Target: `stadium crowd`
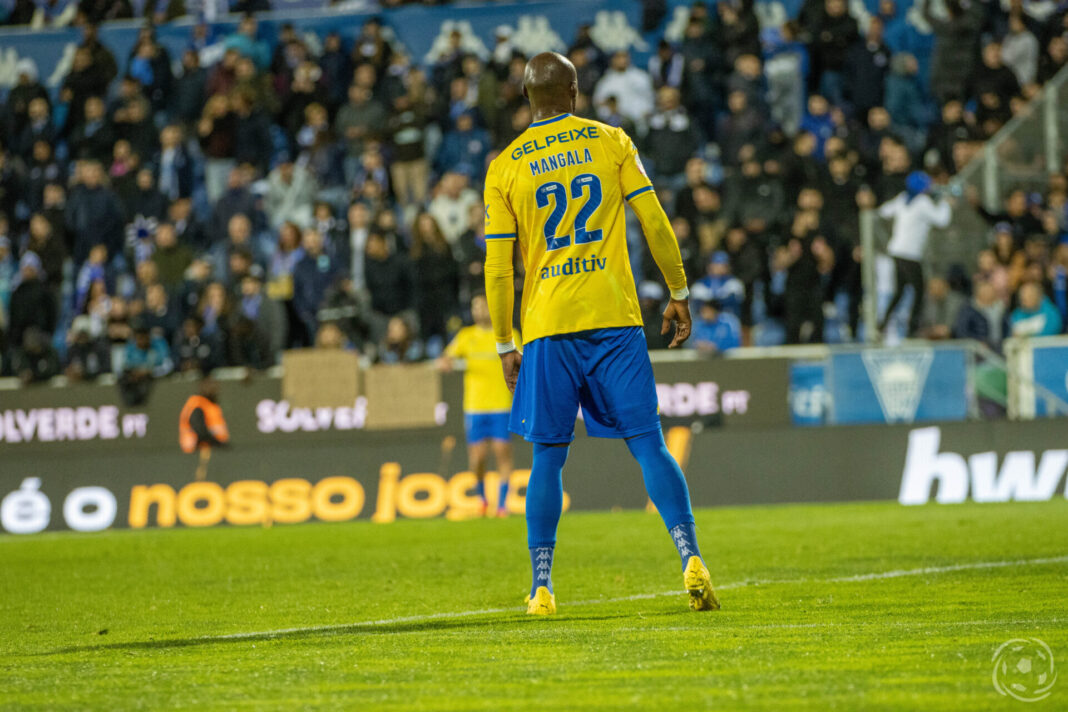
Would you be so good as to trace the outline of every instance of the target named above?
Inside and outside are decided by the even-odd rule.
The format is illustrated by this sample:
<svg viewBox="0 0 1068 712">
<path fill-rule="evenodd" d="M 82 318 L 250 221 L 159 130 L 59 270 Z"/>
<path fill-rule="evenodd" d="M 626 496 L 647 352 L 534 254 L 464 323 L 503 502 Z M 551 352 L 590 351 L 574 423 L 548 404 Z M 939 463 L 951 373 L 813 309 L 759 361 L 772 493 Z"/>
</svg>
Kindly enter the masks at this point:
<svg viewBox="0 0 1068 712">
<path fill-rule="evenodd" d="M 460 32 L 426 66 L 416 62 L 383 20 L 371 19 L 350 34 L 312 38 L 286 26 L 273 46 L 261 39 L 256 18 L 247 14 L 229 37 L 211 38 L 209 25 L 196 25 L 181 57 L 172 57 L 146 23 L 129 57 L 116 57 L 98 38 L 94 21 L 116 17 L 85 0 L 77 5 L 83 39 L 57 92 L 45 88 L 32 61 L 23 60 L 0 108 L 0 314 L 2 373 L 32 382 L 63 374 L 78 380 L 114 372 L 131 400 L 160 374 L 226 366 L 269 367 L 285 348 L 314 345 L 351 348 L 382 364 L 434 358 L 466 317 L 468 300 L 481 289 L 483 252 L 481 183 L 488 161 L 527 127 L 531 114 L 521 93 L 524 58 L 503 26 L 485 58 L 466 52 Z M 858 213 L 901 194 L 909 173 L 923 168 L 939 183 L 958 169 L 1068 61 L 1068 11 L 1061 7 L 1038 17 L 1029 6 L 949 0 L 942 16 L 920 0 L 935 37 L 926 77 L 895 0 L 884 0 L 862 28 L 843 0 L 806 0 L 798 18 L 762 31 L 751 0 L 693 5 L 679 41 L 663 40 L 643 67 L 627 51 L 603 52 L 584 26 L 567 51 L 580 76 L 577 113 L 624 127 L 635 139 L 676 231 L 696 302 L 693 347 L 713 353 L 754 341 L 754 325 L 776 325 L 785 343 L 821 341 L 830 304 L 843 304 L 845 333 L 856 335 L 861 291 Z M 1068 313 L 1068 177 L 1058 172 L 1044 194 L 1011 193 L 1002 213 L 990 214 L 991 244 L 971 263 L 929 280 L 919 335 L 976 337 L 996 347 L 1008 333 L 1061 333 Z M 651 348 L 666 345 L 656 329 L 666 290 L 635 226 L 629 238 Z M 215 65 L 202 67 L 200 48 L 220 39 L 226 51 Z"/>
</svg>

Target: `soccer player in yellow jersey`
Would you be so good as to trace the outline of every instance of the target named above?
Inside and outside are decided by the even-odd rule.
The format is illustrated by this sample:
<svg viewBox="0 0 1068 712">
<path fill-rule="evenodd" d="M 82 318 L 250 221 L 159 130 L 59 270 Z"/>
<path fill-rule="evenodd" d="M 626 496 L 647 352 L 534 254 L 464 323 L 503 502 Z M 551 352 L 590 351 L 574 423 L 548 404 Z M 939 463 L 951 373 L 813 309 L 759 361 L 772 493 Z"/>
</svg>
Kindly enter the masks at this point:
<svg viewBox="0 0 1068 712">
<path fill-rule="evenodd" d="M 533 464 L 526 495 L 526 516 L 533 575 L 527 613 L 548 615 L 556 610 L 550 574 L 562 504 L 562 473 L 580 406 L 590 436 L 622 438 L 641 466 L 645 485 L 679 551 L 692 610 L 711 610 L 720 607 L 698 548 L 688 490 L 682 471 L 665 446 L 660 424 L 654 378 L 643 335 L 641 316 L 625 236 L 624 203 L 629 202 L 639 219 L 652 254 L 672 293 L 661 326 L 665 335 L 675 323 L 672 348 L 687 340 L 691 327 L 686 279 L 677 241 L 630 138 L 622 130 L 573 116 L 577 87 L 576 69 L 565 57 L 548 51 L 532 58 L 525 68 L 524 87 L 534 121 L 489 167 L 485 185 L 486 279 L 487 297 L 505 380 L 515 395 L 509 428 L 533 443 Z M 521 354 L 513 338 L 513 252 L 517 246 L 526 270 L 520 313 L 526 344 Z"/>
<path fill-rule="evenodd" d="M 499 487 L 497 515 L 502 518 L 508 515 L 505 505 L 512 468 L 512 448 L 509 427 L 509 416 L 512 405 L 512 395 L 502 378 L 487 302 L 483 295 L 476 295 L 470 303 L 474 324 L 460 330 L 445 350 L 441 364 L 445 370 L 450 369 L 452 359 L 464 359 L 465 365 L 463 403 L 469 465 L 477 480 L 477 492 L 481 499 L 483 516 L 487 515 L 488 505 L 484 482 L 489 452 L 492 447 L 501 481 Z"/>
</svg>

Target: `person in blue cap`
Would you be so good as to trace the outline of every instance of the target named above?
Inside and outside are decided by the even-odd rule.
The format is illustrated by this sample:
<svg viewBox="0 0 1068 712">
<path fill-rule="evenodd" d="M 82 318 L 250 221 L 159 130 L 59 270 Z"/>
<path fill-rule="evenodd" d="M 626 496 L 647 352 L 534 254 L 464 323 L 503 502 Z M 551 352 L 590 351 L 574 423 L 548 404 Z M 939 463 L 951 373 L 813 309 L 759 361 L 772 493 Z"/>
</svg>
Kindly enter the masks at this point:
<svg viewBox="0 0 1068 712">
<path fill-rule="evenodd" d="M 918 329 L 925 290 L 922 261 L 932 227 L 944 228 L 948 226 L 952 216 L 951 205 L 940 198 L 933 198 L 930 193 L 932 185 L 931 177 L 920 170 L 909 174 L 906 179 L 906 190 L 878 208 L 878 214 L 885 219 L 893 219 L 892 235 L 887 247 L 887 253 L 894 259 L 896 279 L 895 291 L 879 326 L 881 332 L 885 332 L 889 321 L 904 295 L 906 287 L 911 287 L 913 296 L 906 336 L 914 334 Z"/>
</svg>

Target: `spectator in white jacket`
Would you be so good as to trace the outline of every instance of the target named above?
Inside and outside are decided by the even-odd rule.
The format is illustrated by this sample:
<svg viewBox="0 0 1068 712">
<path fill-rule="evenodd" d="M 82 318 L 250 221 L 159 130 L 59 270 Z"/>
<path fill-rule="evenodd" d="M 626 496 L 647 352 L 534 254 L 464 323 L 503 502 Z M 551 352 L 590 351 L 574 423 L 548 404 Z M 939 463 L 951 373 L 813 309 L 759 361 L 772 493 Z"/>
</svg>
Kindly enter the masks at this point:
<svg viewBox="0 0 1068 712">
<path fill-rule="evenodd" d="M 655 97 L 652 79 L 648 73 L 631 65 L 629 53 L 625 51 L 617 51 L 612 57 L 610 67 L 596 85 L 593 96 L 594 103 L 599 109 L 609 97 L 616 97 L 620 114 L 637 124 L 643 123 L 654 109 Z"/>
<path fill-rule="evenodd" d="M 305 167 L 296 163 L 285 155 L 267 177 L 268 186 L 265 201 L 265 208 L 268 214 L 271 228 L 277 230 L 284 222 L 291 222 L 301 227 L 310 226 L 312 219 L 313 203 L 317 188 L 315 179 Z"/>
<path fill-rule="evenodd" d="M 950 204 L 940 199 L 934 201 L 929 194 L 932 183 L 931 178 L 925 173 L 917 170 L 906 177 L 906 190 L 879 208 L 878 213 L 884 219 L 893 219 L 892 235 L 886 250 L 894 260 L 896 277 L 896 289 L 880 325 L 880 331 L 884 331 L 893 313 L 904 295 L 905 287 L 910 285 L 914 291 L 907 336 L 914 334 L 919 326 L 922 304 L 925 292 L 922 262 L 932 226 L 943 228 L 949 225 L 952 215 Z"/>
<path fill-rule="evenodd" d="M 1021 87 L 1027 87 L 1035 82 L 1038 67 L 1039 53 L 1039 44 L 1037 39 L 1027 28 L 1021 14 L 1014 12 L 1009 17 L 1008 31 L 1001 44 L 1001 57 L 1003 64 L 1013 71 Z"/>
</svg>

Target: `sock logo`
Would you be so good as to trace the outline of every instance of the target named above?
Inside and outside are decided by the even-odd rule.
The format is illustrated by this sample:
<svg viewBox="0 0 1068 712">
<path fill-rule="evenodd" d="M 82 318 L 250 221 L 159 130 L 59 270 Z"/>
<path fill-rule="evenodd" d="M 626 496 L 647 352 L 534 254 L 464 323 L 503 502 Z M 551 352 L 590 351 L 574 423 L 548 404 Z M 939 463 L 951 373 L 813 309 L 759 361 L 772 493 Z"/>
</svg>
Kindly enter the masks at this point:
<svg viewBox="0 0 1068 712">
<path fill-rule="evenodd" d="M 689 538 L 683 525 L 676 525 L 670 532 L 681 557 L 687 557 L 694 554 L 689 545 Z"/>
<path fill-rule="evenodd" d="M 535 577 L 538 582 L 549 581 L 552 562 L 552 552 L 550 548 L 544 547 L 537 549 L 535 559 L 536 563 L 535 570 Z"/>
</svg>

